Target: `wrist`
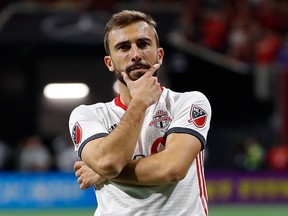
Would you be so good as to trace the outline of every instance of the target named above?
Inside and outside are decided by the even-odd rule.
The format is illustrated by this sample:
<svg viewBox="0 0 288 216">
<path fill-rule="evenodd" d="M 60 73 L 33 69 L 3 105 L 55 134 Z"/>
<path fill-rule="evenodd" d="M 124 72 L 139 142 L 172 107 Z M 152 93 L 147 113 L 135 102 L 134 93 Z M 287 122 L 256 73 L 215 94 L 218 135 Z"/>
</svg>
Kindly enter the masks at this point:
<svg viewBox="0 0 288 216">
<path fill-rule="evenodd" d="M 132 98 L 130 102 L 128 107 L 134 107 L 134 106 L 139 110 L 146 111 L 146 109 L 151 105 L 142 99 Z"/>
</svg>

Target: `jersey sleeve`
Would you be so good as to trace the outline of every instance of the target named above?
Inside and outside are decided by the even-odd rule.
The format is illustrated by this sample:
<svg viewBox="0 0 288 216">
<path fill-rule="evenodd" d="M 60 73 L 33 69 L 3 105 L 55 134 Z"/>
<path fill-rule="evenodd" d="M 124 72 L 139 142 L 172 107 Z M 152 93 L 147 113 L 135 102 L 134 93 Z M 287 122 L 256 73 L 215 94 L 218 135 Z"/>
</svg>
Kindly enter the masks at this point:
<svg viewBox="0 0 288 216">
<path fill-rule="evenodd" d="M 187 92 L 181 96 L 175 104 L 175 108 L 173 112 L 173 119 L 167 132 L 167 135 L 174 133 L 187 133 L 192 135 L 196 137 L 200 140 L 202 145 L 203 150 L 206 142 L 208 131 L 210 127 L 211 115 L 212 113 L 210 104 L 207 98 L 203 93 L 196 91 L 192 92 Z"/>
<path fill-rule="evenodd" d="M 91 107 L 83 105 L 79 105 L 81 106 L 76 107 L 71 113 L 69 120 L 69 129 L 72 140 L 74 144 L 74 148 L 78 153 L 79 158 L 81 156 L 81 152 L 84 146 L 90 141 L 97 138 L 104 137 L 108 135 L 108 131 L 104 121 L 103 114 L 101 114 L 101 109 L 92 109 Z"/>
</svg>

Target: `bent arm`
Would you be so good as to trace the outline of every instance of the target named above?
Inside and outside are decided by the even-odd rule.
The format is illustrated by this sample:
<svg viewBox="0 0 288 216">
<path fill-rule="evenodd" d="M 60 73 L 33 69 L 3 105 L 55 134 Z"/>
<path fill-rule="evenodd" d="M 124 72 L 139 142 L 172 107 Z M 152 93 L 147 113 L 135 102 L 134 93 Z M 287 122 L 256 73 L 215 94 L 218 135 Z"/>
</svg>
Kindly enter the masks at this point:
<svg viewBox="0 0 288 216">
<path fill-rule="evenodd" d="M 187 134 L 182 134 L 174 133 L 167 136 L 166 149 L 158 153 L 136 161 L 131 161 L 116 178 L 109 180 L 121 183 L 146 186 L 151 185 L 157 185 L 170 183 L 179 181 L 183 179 L 186 175 L 193 161 L 201 149 L 201 142 L 195 137 L 191 135 Z"/>
<path fill-rule="evenodd" d="M 149 69 L 142 77 L 135 81 L 133 81 L 123 72 L 123 77 L 129 90 L 129 94 L 126 88 L 122 86 L 122 90 L 126 93 L 126 100 L 130 100 L 127 110 L 117 126 L 107 137 L 101 139 L 93 140 L 87 143 L 83 149 L 81 156 L 86 165 L 100 175 L 106 178 L 113 178 L 117 176 L 128 163 L 131 160 L 143 122 L 147 108 L 158 100 L 161 94 L 160 85 L 156 77 L 152 76 L 159 67 L 158 63 Z"/>
<path fill-rule="evenodd" d="M 166 184 L 179 181 L 184 178 L 191 164 L 201 149 L 201 143 L 197 138 L 187 134 L 172 134 L 167 137 L 166 149 L 161 152 L 137 161 L 129 161 L 128 165 L 127 165 L 117 177 L 109 180 L 120 183 L 146 186 Z M 106 180 L 97 173 L 93 171 L 82 162 L 76 162 L 74 167 L 81 189 L 86 189 L 94 184 L 98 184 Z"/>
<path fill-rule="evenodd" d="M 132 157 L 139 133 L 141 129 L 142 124 L 147 106 L 141 104 L 133 101 L 132 100 L 129 106 L 120 122 L 117 126 L 109 135 L 104 138 L 95 139 L 91 141 L 86 144 L 82 151 L 81 157 L 85 164 L 102 176 L 108 178 L 112 178 L 118 175 Z"/>
</svg>

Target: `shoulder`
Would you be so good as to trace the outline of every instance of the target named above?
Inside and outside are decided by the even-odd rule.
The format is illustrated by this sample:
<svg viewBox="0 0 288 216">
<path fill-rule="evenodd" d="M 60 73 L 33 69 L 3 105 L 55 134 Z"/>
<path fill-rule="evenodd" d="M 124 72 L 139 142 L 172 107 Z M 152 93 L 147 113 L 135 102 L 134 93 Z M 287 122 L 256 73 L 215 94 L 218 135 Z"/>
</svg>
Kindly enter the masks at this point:
<svg viewBox="0 0 288 216">
<path fill-rule="evenodd" d="M 188 95 L 186 96 L 202 99 L 207 98 L 205 94 L 199 91 L 189 91 L 181 93 L 185 96 Z"/>
<path fill-rule="evenodd" d="M 164 94 L 166 98 L 166 105 L 168 104 L 169 107 L 176 113 L 184 113 L 184 110 L 189 111 L 197 109 L 202 110 L 210 116 L 212 112 L 210 103 L 208 99 L 205 94 L 199 91 L 198 91 L 176 92 L 169 89 L 164 89 Z"/>
<path fill-rule="evenodd" d="M 188 101 L 186 100 L 192 101 L 190 100 L 197 102 L 201 101 L 205 101 L 209 103 L 209 101 L 205 94 L 199 91 L 194 91 L 180 92 L 176 92 L 170 89 L 166 88 L 164 88 L 164 91 L 163 91 L 167 98 L 170 98 L 171 100 L 178 101 Z"/>
<path fill-rule="evenodd" d="M 199 91 L 189 91 L 191 92 L 187 92 L 183 93 L 183 97 L 185 97 L 186 99 L 186 97 L 191 99 L 192 100 L 196 102 L 205 102 L 210 104 L 208 99 L 205 94 Z"/>
<path fill-rule="evenodd" d="M 77 116 L 79 118 L 83 117 L 90 118 L 96 115 L 107 112 L 108 109 L 112 108 L 114 103 L 110 102 L 104 103 L 101 102 L 97 103 L 89 105 L 83 105 L 85 104 L 80 105 L 73 109 L 70 115 L 70 118 Z"/>
<path fill-rule="evenodd" d="M 75 115 L 83 113 L 86 113 L 93 112 L 93 110 L 97 109 L 102 107 L 103 105 L 100 104 L 102 103 L 98 103 L 96 104 L 90 105 L 86 105 L 82 104 L 76 107 L 72 110 L 71 115 Z"/>
<path fill-rule="evenodd" d="M 187 102 L 185 103 L 191 104 L 191 106 L 195 108 L 195 107 L 199 107 L 204 109 L 209 113 L 211 113 L 211 106 L 209 101 L 205 94 L 199 91 L 190 91 L 192 92 L 187 92 L 183 93 L 183 96 L 182 101 Z"/>
</svg>

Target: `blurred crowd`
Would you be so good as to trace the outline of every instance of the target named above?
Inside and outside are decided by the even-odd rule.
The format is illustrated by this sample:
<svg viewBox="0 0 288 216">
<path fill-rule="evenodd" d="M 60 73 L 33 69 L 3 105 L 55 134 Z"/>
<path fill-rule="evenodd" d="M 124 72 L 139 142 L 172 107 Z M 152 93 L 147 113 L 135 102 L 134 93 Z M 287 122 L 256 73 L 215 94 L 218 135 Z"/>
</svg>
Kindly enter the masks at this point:
<svg viewBox="0 0 288 216">
<path fill-rule="evenodd" d="M 75 161 L 79 160 L 79 158 L 74 150 L 74 147 L 69 134 L 61 134 L 52 139 L 47 140 L 38 134 L 33 134 L 20 140 L 18 144 L 15 146 L 0 140 L 0 171 L 11 171 L 36 172 L 50 171 L 73 172 L 73 166 Z M 280 142 L 267 148 L 263 146 L 256 136 L 246 134 L 236 141 L 232 143 L 230 149 L 226 149 L 229 155 L 219 155 L 222 157 L 227 157 L 227 163 L 230 163 L 224 169 L 233 169 L 247 171 L 267 170 L 284 172 L 288 172 L 288 145 Z M 209 154 L 207 154 L 206 160 L 209 160 Z"/>
<path fill-rule="evenodd" d="M 103 1 L 93 0 L 1 0 L 0 9 L 5 7 L 10 3 L 24 2 L 29 3 L 37 3 L 45 6 L 64 7 L 73 7 L 79 10 L 96 10 L 111 11 L 116 10 L 119 5 L 125 8 L 125 4 L 133 4 L 136 9 L 140 7 L 145 10 L 153 10 L 153 6 L 161 4 L 164 7 L 173 7 L 173 3 L 177 4 L 180 8 L 178 17 L 175 17 L 174 27 L 171 31 L 179 33 L 188 39 L 210 49 L 232 57 L 241 61 L 265 64 L 273 62 L 277 58 L 282 63 L 287 63 L 287 51 L 286 47 L 288 42 L 288 0 L 179 0 L 107 0 Z"/>
<path fill-rule="evenodd" d="M 288 17 L 288 1 L 284 0 L 208 0 L 186 0 L 186 4 L 181 13 L 177 24 L 174 29 L 186 36 L 190 40 L 200 44 L 210 49 L 224 54 L 245 62 L 272 63 L 277 57 L 277 53 L 284 53 L 278 51 L 283 47 L 279 45 L 287 42 L 288 26 L 287 27 Z M 287 55 L 285 60 L 287 61 Z"/>
<path fill-rule="evenodd" d="M 95 0 L 85 0 L 81 1 L 71 0 L 20 0 L 16 1 L 2 0 L 0 6 L 0 10 L 12 2 L 37 2 L 43 4 L 65 4 L 72 3 L 82 10 L 93 10 L 93 9 L 110 11 L 114 10 L 116 2 L 146 4 L 148 10 L 157 2 L 173 2 L 182 6 L 178 17 L 175 17 L 175 22 L 171 29 L 170 34 L 175 37 L 180 37 L 209 49 L 227 56 L 252 65 L 255 79 L 255 96 L 260 100 L 270 100 L 275 96 L 271 89 L 276 86 L 270 86 L 276 71 L 280 71 L 288 68 L 288 0 L 183 0 L 179 1 L 167 0 L 133 0 L 125 1 L 107 0 L 103 1 Z M 74 162 L 79 159 L 74 151 L 70 136 L 64 133 L 48 141 L 38 134 L 31 135 L 24 138 L 15 146 L 0 140 L 0 170 L 41 171 L 53 170 L 72 171 Z M 276 170 L 288 170 L 288 145 L 279 140 L 277 145 L 272 145 L 270 149 L 265 149 L 254 136 L 246 136 L 239 144 L 235 144 L 231 157 L 236 168 L 246 170 L 255 170 L 265 168 Z"/>
<path fill-rule="evenodd" d="M 7 143 L 3 141 L 0 141 L 0 170 L 6 170 L 29 171 L 55 171 L 72 172 L 73 168 L 74 162 L 79 159 L 75 151 L 69 134 L 61 134 L 57 136 L 51 140 L 44 139 L 41 135 L 37 134 L 33 134 L 19 140 L 16 146 Z"/>
<path fill-rule="evenodd" d="M 276 69 L 280 69 L 287 68 L 288 62 L 288 0 L 179 0 L 108 0 L 104 1 L 92 0 L 8 0 L 1 0 L 0 9 L 5 7 L 10 3 L 20 2 L 35 3 L 56 8 L 72 8 L 83 11 L 99 10 L 112 12 L 118 9 L 127 7 L 131 9 L 131 4 L 137 9 L 148 11 L 161 7 L 173 7 L 178 8 L 178 13 L 175 17 L 174 25 L 170 23 L 171 27 L 170 36 L 179 38 L 190 41 L 208 49 L 248 64 L 253 68 L 254 80 L 255 83 L 254 94 L 256 98 L 263 101 L 272 100 L 275 95 L 278 84 L 278 75 Z"/>
<path fill-rule="evenodd" d="M 268 149 L 264 147 L 262 143 L 258 140 L 256 136 L 246 134 L 236 142 L 234 144 L 230 151 L 231 161 L 231 168 L 238 170 L 251 171 L 268 170 L 280 172 L 288 172 L 288 145 L 279 141 L 276 145 L 271 145 Z"/>
<path fill-rule="evenodd" d="M 170 33 L 171 37 L 190 41 L 210 50 L 232 59 L 249 65 L 253 74 L 254 82 L 254 95 L 257 100 L 262 101 L 273 101 L 278 104 L 279 86 L 280 72 L 288 68 L 288 9 L 288 0 L 202 0 L 186 0 L 186 3 L 181 12 L 178 19 Z"/>
</svg>

